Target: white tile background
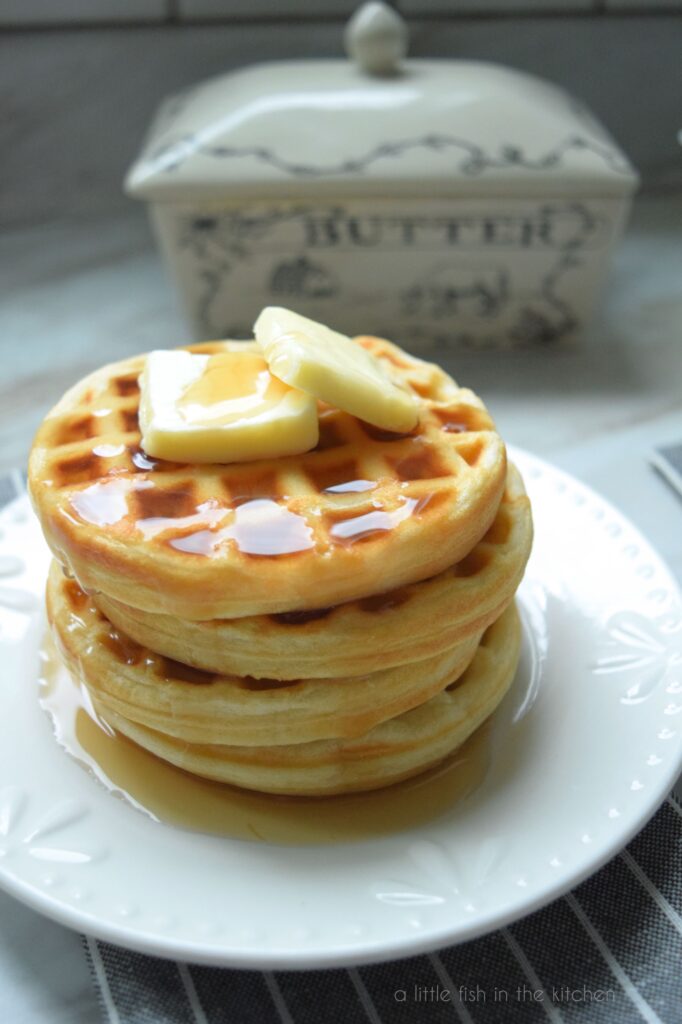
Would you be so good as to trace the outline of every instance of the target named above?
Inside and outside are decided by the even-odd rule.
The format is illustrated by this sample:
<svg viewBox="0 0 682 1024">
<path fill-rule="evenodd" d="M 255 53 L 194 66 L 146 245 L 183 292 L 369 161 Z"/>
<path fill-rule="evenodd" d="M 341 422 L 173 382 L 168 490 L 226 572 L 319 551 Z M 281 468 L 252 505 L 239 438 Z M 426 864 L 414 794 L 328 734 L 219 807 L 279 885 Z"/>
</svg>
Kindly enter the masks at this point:
<svg viewBox="0 0 682 1024">
<path fill-rule="evenodd" d="M 180 19 L 208 18 L 221 20 L 270 18 L 297 17 L 316 18 L 333 16 L 348 17 L 358 5 L 356 0 L 177 0 L 177 12 Z"/>
<path fill-rule="evenodd" d="M 456 16 L 461 14 L 494 13 L 507 14 L 531 12 L 538 14 L 557 12 L 587 12 L 598 9 L 598 0 L 401 0 L 399 6 L 402 13 L 411 16 L 427 15 Z"/>
<path fill-rule="evenodd" d="M 17 26 L 73 24 L 121 23 L 210 20 L 224 21 L 303 17 L 309 20 L 317 18 L 346 17 L 358 6 L 359 0 L 0 0 L 0 26 Z M 424 16 L 455 17 L 479 15 L 526 13 L 542 14 L 601 13 L 612 11 L 647 12 L 682 10 L 682 0 L 397 0 L 395 5 L 407 16 Z"/>
<path fill-rule="evenodd" d="M 648 10 L 657 11 L 682 10 L 682 0 L 605 0 L 605 3 L 607 11 L 634 11 Z"/>
<path fill-rule="evenodd" d="M 131 209 L 131 202 L 122 195 L 121 182 L 161 98 L 201 79 L 256 61 L 342 55 L 342 26 L 345 14 L 356 6 L 356 0 L 0 0 L 0 226 L 75 216 L 86 217 Z M 469 0 L 402 0 L 403 11 L 409 10 L 411 55 L 488 60 L 510 65 L 559 83 L 588 104 L 608 127 L 642 173 L 646 189 L 659 191 L 682 188 L 682 150 L 676 138 L 682 125 L 682 71 L 682 15 L 660 8 L 667 0 L 656 0 L 656 13 L 642 15 L 626 9 L 612 14 L 567 9 L 586 0 L 553 0 L 476 0 L 479 17 L 438 17 L 437 8 L 461 12 Z M 502 19 L 487 11 L 494 5 L 505 9 Z M 509 15 L 513 7 L 525 10 L 518 18 Z M 635 0 L 607 0 L 616 5 Z M 56 15 L 74 22 L 60 24 Z"/>
<path fill-rule="evenodd" d="M 89 24 L 104 22 L 137 22 L 160 21 L 168 16 L 168 0 L 0 0 L 0 25 L 47 25 L 80 23 Z"/>
</svg>

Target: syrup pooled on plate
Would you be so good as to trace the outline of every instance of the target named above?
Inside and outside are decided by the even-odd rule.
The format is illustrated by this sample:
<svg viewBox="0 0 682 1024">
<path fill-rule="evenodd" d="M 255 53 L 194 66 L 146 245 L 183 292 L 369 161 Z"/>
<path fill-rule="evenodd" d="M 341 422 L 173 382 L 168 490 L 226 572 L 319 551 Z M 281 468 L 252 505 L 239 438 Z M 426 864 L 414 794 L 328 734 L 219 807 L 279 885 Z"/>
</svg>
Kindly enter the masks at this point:
<svg viewBox="0 0 682 1024">
<path fill-rule="evenodd" d="M 384 789 L 364 793 L 320 798 L 275 796 L 245 790 L 196 777 L 161 760 L 115 732 L 94 712 L 86 689 L 71 677 L 60 658 L 48 631 L 41 650 L 40 704 L 51 718 L 56 739 L 67 752 L 91 772 L 113 794 L 160 823 L 199 832 L 245 840 L 297 845 L 355 841 L 405 831 L 440 817 L 476 790 L 485 778 L 490 761 L 490 725 L 484 724 L 458 751 L 430 771 Z"/>
</svg>

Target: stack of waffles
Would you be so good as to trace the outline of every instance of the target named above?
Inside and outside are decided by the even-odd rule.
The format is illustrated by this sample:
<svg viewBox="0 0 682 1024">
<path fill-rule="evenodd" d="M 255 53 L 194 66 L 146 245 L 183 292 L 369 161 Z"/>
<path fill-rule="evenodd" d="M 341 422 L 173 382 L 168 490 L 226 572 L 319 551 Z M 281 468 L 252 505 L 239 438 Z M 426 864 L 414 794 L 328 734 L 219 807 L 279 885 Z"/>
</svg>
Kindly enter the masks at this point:
<svg viewBox="0 0 682 1024">
<path fill-rule="evenodd" d="M 354 340 L 378 358 L 388 374 L 419 397 L 420 423 L 409 435 L 388 434 L 330 406 L 319 406 L 320 438 L 317 448 L 303 455 L 231 465 L 180 464 L 152 459 L 141 448 L 138 412 L 142 356 L 102 368 L 70 389 L 37 431 L 29 468 L 29 490 L 54 558 L 47 589 L 48 615 L 59 647 L 70 670 L 87 689 L 97 715 L 130 740 L 191 773 L 251 789 L 284 794 L 331 794 L 383 787 L 434 766 L 459 747 L 494 711 L 512 682 L 519 656 L 519 625 L 513 599 L 530 552 L 532 529 L 529 503 L 517 470 L 507 462 L 504 445 L 481 401 L 434 365 L 411 357 L 385 340 L 365 336 Z M 192 345 L 189 351 L 214 354 L 239 343 Z"/>
</svg>

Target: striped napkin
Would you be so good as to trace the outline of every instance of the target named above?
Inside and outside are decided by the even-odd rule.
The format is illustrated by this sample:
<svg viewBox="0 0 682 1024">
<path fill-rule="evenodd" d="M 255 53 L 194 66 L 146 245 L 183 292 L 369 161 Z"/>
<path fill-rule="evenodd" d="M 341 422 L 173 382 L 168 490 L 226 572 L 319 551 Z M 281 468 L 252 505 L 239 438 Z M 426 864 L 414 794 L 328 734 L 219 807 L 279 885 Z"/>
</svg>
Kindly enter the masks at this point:
<svg viewBox="0 0 682 1024">
<path fill-rule="evenodd" d="M 416 1021 L 470 1024 L 562 1024 L 682 1024 L 682 780 L 645 828 L 620 855 L 568 895 L 520 921 L 480 939 L 404 960 L 350 969 L 297 972 L 264 972 L 195 966 L 139 954 L 84 936 L 83 944 L 106 1024 L 339 1024 L 411 1024 Z M 24 490 L 21 474 L 15 473 L 0 479 L 0 506 Z"/>
</svg>

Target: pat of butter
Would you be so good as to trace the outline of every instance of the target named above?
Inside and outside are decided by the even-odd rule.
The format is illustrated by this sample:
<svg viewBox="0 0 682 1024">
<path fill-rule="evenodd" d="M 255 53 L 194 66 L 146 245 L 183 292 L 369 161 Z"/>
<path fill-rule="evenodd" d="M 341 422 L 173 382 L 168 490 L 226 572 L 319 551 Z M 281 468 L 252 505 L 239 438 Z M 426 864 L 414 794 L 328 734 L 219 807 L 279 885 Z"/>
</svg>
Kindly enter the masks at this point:
<svg viewBox="0 0 682 1024">
<path fill-rule="evenodd" d="M 418 405 L 415 396 L 392 382 L 377 359 L 350 338 L 284 308 L 266 307 L 261 313 L 255 325 L 255 334 L 272 373 L 281 380 L 337 408 L 350 413 L 376 426 L 390 431 L 408 432 L 416 426 L 418 419 Z"/>
<path fill-rule="evenodd" d="M 316 402 L 312 397 L 287 385 L 272 375 L 258 347 L 251 345 L 241 351 L 226 351 L 211 355 L 192 354 L 186 351 L 154 351 L 149 354 L 141 378 L 140 422 L 143 448 L 149 455 L 166 460 L 200 463 L 219 463 L 240 462 L 298 454 L 316 447 L 319 435 Z"/>
</svg>

